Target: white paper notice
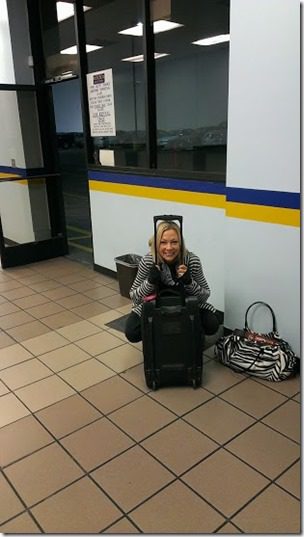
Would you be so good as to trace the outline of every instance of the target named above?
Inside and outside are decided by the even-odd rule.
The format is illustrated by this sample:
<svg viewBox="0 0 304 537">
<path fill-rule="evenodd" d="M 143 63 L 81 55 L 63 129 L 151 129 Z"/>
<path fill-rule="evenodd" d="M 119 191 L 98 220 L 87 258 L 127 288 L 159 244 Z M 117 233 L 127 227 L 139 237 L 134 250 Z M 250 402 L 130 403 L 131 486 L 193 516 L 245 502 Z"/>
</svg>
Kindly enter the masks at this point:
<svg viewBox="0 0 304 537">
<path fill-rule="evenodd" d="M 115 113 L 114 103 L 113 82 L 112 69 L 105 70 L 87 74 L 88 99 L 89 103 L 90 127 L 91 135 L 92 137 L 101 136 L 116 136 Z"/>
</svg>

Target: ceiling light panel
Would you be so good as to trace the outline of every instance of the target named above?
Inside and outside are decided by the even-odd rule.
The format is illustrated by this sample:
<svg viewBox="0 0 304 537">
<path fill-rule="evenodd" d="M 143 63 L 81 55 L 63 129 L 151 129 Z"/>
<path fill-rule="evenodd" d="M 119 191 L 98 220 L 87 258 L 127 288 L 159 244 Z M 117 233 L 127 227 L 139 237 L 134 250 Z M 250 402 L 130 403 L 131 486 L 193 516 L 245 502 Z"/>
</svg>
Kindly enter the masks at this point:
<svg viewBox="0 0 304 537">
<path fill-rule="evenodd" d="M 56 1 L 57 18 L 58 22 L 60 22 L 73 16 L 74 14 L 74 4 L 67 2 L 62 1 L 58 1 L 57 3 Z M 88 6 L 83 6 L 83 10 L 86 11 L 92 8 Z"/>
<path fill-rule="evenodd" d="M 124 58 L 120 61 L 132 62 L 137 63 L 142 62 L 144 61 L 144 57 L 141 53 L 141 55 L 132 56 L 130 57 Z M 158 52 L 154 53 L 154 59 L 158 59 L 169 55 L 168 53 L 156 53 Z"/>
<path fill-rule="evenodd" d="M 162 20 L 158 20 L 153 23 L 153 33 L 157 34 L 163 32 L 172 30 L 179 27 L 183 26 L 182 24 L 171 21 Z M 137 36 L 142 36 L 143 34 L 143 24 L 141 23 L 137 23 L 137 25 L 118 32 L 119 34 Z"/>
<path fill-rule="evenodd" d="M 60 51 L 60 54 L 77 54 L 77 46 L 75 45 L 70 47 L 69 47 Z M 102 46 L 93 45 L 87 44 L 86 47 L 86 52 L 88 53 L 95 50 L 103 48 Z"/>
<path fill-rule="evenodd" d="M 208 46 L 215 45 L 221 43 L 230 41 L 230 35 L 228 34 L 223 34 L 219 35 L 202 39 L 192 42 L 192 44 L 203 46 Z"/>
</svg>

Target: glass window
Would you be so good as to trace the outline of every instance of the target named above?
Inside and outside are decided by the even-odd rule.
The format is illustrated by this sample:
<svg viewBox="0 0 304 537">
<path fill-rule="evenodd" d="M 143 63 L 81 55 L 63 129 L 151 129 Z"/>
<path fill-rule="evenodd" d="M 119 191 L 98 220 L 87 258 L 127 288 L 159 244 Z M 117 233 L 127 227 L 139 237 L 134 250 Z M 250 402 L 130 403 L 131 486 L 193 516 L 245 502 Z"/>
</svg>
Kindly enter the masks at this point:
<svg viewBox="0 0 304 537">
<path fill-rule="evenodd" d="M 43 36 L 43 41 L 45 61 L 45 72 L 46 80 L 60 79 L 69 78 L 79 73 L 78 54 L 76 43 L 74 17 L 74 2 L 50 0 L 44 0 L 40 2 L 41 12 L 41 20 Z"/>
<path fill-rule="evenodd" d="M 5 84 L 26 84 L 33 85 L 34 81 L 32 65 L 27 14 L 26 0 L 0 0 L 0 83 Z"/>
<path fill-rule="evenodd" d="M 94 148 L 94 163 L 111 166 L 147 167 L 146 142 L 145 99 L 142 24 L 143 18 L 141 8 L 142 3 L 135 0 L 105 0 L 97 3 L 95 7 L 85 12 L 86 47 L 97 47 L 87 54 L 89 75 L 88 80 L 92 91 L 96 89 L 97 98 L 90 101 L 91 131 Z M 108 122 L 102 121 L 98 122 L 98 117 L 108 118 Z M 99 86 L 92 87 L 95 82 L 99 82 Z M 107 71 L 103 78 L 103 71 Z"/>
<path fill-rule="evenodd" d="M 166 54 L 155 61 L 156 77 L 157 143 L 158 169 L 215 172 L 225 172 L 226 164 L 226 148 L 228 85 L 229 28 L 229 0 L 171 0 L 171 2 L 151 2 L 154 24 L 155 53 Z M 165 23 L 172 24 L 166 28 Z"/>
</svg>

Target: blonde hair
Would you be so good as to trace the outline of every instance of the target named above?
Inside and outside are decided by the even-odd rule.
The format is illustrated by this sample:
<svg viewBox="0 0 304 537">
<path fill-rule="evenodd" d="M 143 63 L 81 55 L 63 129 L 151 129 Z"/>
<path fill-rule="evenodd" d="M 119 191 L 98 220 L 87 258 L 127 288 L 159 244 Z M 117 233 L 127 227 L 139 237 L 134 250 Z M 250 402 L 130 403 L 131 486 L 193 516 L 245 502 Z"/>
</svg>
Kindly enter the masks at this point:
<svg viewBox="0 0 304 537">
<path fill-rule="evenodd" d="M 182 238 L 179 225 L 172 221 L 162 221 L 157 225 L 156 236 L 156 245 L 157 253 L 156 264 L 162 261 L 162 259 L 159 254 L 159 249 L 161 240 L 164 232 L 169 230 L 173 230 L 177 233 L 178 241 L 180 246 L 179 261 L 180 264 L 183 263 L 184 257 L 187 251 Z M 152 256 L 155 262 L 155 240 L 153 235 L 148 242 Z"/>
</svg>

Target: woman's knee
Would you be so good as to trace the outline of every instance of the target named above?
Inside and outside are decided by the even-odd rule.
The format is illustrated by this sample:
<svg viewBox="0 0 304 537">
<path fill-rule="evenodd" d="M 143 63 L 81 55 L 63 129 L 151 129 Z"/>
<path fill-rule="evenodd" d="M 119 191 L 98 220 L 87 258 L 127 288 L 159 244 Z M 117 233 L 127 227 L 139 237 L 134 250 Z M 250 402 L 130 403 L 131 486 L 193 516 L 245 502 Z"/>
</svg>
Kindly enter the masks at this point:
<svg viewBox="0 0 304 537">
<path fill-rule="evenodd" d="M 202 321 L 203 329 L 206 335 L 212 335 L 217 332 L 218 329 L 220 324 L 219 321 L 218 316 L 214 313 L 210 311 L 206 310 L 202 310 L 201 313 L 201 317 Z"/>
<path fill-rule="evenodd" d="M 128 340 L 132 343 L 136 343 L 142 340 L 141 331 L 141 321 L 139 316 L 133 312 L 132 311 L 127 319 L 125 329 L 125 335 Z"/>
</svg>

